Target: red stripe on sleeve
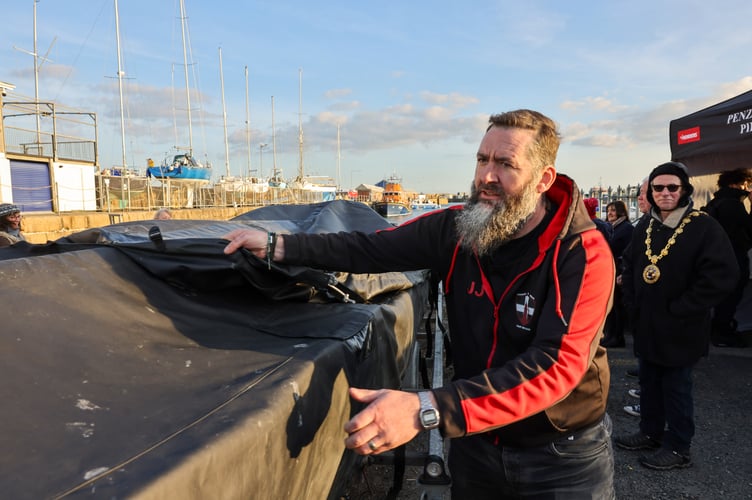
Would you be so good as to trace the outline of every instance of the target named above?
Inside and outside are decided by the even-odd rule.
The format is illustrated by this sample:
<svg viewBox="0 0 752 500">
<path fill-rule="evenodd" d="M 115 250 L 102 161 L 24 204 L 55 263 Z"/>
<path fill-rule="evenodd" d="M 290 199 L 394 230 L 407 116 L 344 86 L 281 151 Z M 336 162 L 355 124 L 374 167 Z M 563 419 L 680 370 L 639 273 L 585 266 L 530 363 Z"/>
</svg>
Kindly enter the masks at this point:
<svg viewBox="0 0 752 500">
<path fill-rule="evenodd" d="M 468 433 L 474 433 L 516 422 L 547 409 L 563 399 L 575 388 L 585 375 L 598 347 L 601 329 L 606 317 L 611 298 L 615 271 L 612 257 L 605 241 L 595 228 L 581 234 L 582 246 L 585 253 L 585 268 L 579 283 L 565 282 L 561 283 L 564 293 L 579 292 L 566 328 L 556 314 L 552 300 L 547 306 L 552 309 L 544 312 L 545 316 L 538 324 L 538 330 L 553 328 L 563 330 L 557 350 L 551 350 L 550 341 L 544 340 L 534 341 L 527 351 L 514 361 L 488 371 L 484 373 L 489 391 L 494 390 L 494 380 L 511 380 L 515 373 L 521 373 L 533 366 L 540 366 L 543 371 L 528 380 L 521 380 L 517 385 L 491 394 L 461 401 Z M 578 278 L 564 269 L 558 273 L 565 280 Z M 495 376 L 497 370 L 503 371 Z"/>
</svg>

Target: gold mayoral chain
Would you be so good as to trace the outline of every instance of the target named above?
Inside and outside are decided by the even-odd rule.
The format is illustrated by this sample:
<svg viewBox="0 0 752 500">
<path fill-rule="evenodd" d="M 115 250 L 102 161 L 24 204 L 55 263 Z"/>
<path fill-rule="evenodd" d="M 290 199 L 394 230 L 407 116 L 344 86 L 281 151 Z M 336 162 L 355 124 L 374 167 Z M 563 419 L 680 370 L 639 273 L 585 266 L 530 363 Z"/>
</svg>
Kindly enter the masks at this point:
<svg viewBox="0 0 752 500">
<path fill-rule="evenodd" d="M 648 284 L 654 284 L 659 280 L 661 273 L 656 263 L 668 254 L 670 248 L 676 241 L 676 237 L 683 232 L 684 228 L 690 221 L 691 217 L 700 215 L 700 212 L 692 212 L 684 217 L 680 225 L 675 230 L 664 247 L 658 255 L 653 255 L 651 249 L 651 236 L 654 220 L 652 217 L 646 232 L 646 238 L 645 242 L 646 248 L 645 254 L 650 262 L 643 270 L 643 280 Z"/>
</svg>

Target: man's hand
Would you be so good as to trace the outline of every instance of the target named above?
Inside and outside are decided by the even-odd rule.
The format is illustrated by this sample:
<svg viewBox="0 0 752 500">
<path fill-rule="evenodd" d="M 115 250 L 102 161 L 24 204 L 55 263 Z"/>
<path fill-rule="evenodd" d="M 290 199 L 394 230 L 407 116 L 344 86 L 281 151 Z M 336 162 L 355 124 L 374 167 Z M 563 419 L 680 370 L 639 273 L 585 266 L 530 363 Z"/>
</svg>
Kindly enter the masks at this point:
<svg viewBox="0 0 752 500">
<path fill-rule="evenodd" d="M 420 407 L 419 397 L 416 393 L 391 390 L 373 390 L 350 388 L 350 396 L 355 400 L 369 405 L 346 423 L 344 429 L 349 434 L 344 443 L 347 447 L 362 455 L 382 453 L 397 447 L 413 439 L 422 429 L 420 425 L 418 416 Z"/>
<path fill-rule="evenodd" d="M 224 254 L 230 254 L 236 251 L 240 248 L 246 248 L 259 258 L 266 259 L 266 253 L 269 233 L 267 232 L 255 229 L 237 229 L 221 237 L 231 242 L 224 249 Z M 276 242 L 275 251 L 272 260 L 281 260 L 284 255 L 282 243 L 283 239 L 279 234 Z"/>
</svg>

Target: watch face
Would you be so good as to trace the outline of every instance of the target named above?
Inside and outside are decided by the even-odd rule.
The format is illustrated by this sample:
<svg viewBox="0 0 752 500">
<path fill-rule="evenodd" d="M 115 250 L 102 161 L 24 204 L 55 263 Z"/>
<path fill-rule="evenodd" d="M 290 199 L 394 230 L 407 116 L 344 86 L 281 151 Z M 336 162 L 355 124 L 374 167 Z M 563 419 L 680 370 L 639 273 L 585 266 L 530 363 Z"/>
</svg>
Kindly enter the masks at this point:
<svg viewBox="0 0 752 500">
<path fill-rule="evenodd" d="M 431 429 L 437 427 L 439 423 L 439 418 L 438 411 L 432 408 L 432 409 L 423 410 L 420 414 L 420 418 L 422 426 L 427 429 Z"/>
</svg>

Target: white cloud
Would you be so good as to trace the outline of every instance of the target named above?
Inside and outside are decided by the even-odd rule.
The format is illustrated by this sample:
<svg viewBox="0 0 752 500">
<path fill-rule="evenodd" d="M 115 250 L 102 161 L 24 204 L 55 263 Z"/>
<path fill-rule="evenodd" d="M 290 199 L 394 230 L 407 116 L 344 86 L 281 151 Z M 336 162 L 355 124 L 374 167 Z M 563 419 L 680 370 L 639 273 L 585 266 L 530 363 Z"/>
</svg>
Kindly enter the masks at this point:
<svg viewBox="0 0 752 500">
<path fill-rule="evenodd" d="M 569 111 L 605 111 L 611 113 L 616 113 L 628 109 L 628 106 L 615 103 L 614 101 L 606 97 L 600 96 L 596 97 L 586 97 L 579 100 L 568 100 L 564 101 L 560 104 L 560 108 Z"/>
<path fill-rule="evenodd" d="M 339 99 L 348 96 L 352 94 L 352 89 L 346 88 L 342 89 L 333 89 L 329 90 L 324 93 L 324 97 L 327 99 Z"/>
<path fill-rule="evenodd" d="M 646 145 L 668 145 L 668 131 L 670 121 L 707 107 L 740 94 L 752 88 L 752 76 L 747 76 L 738 80 L 718 85 L 711 95 L 690 99 L 680 99 L 644 106 L 618 104 L 604 97 L 594 98 L 588 97 L 576 101 L 572 100 L 562 102 L 560 108 L 580 118 L 571 121 L 564 119 L 561 124 L 564 141 L 577 146 L 615 149 L 624 148 L 634 148 Z M 584 120 L 581 116 L 587 116 L 590 120 Z"/>
<path fill-rule="evenodd" d="M 345 125 L 348 121 L 348 117 L 344 115 L 334 113 L 329 111 L 325 111 L 317 114 L 313 117 L 312 121 L 327 125 Z"/>
<path fill-rule="evenodd" d="M 428 91 L 424 91 L 420 93 L 420 98 L 429 103 L 436 104 L 446 104 L 453 108 L 464 108 L 474 104 L 479 104 L 479 99 L 473 96 L 467 96 L 457 93 L 442 94 Z"/>
</svg>

